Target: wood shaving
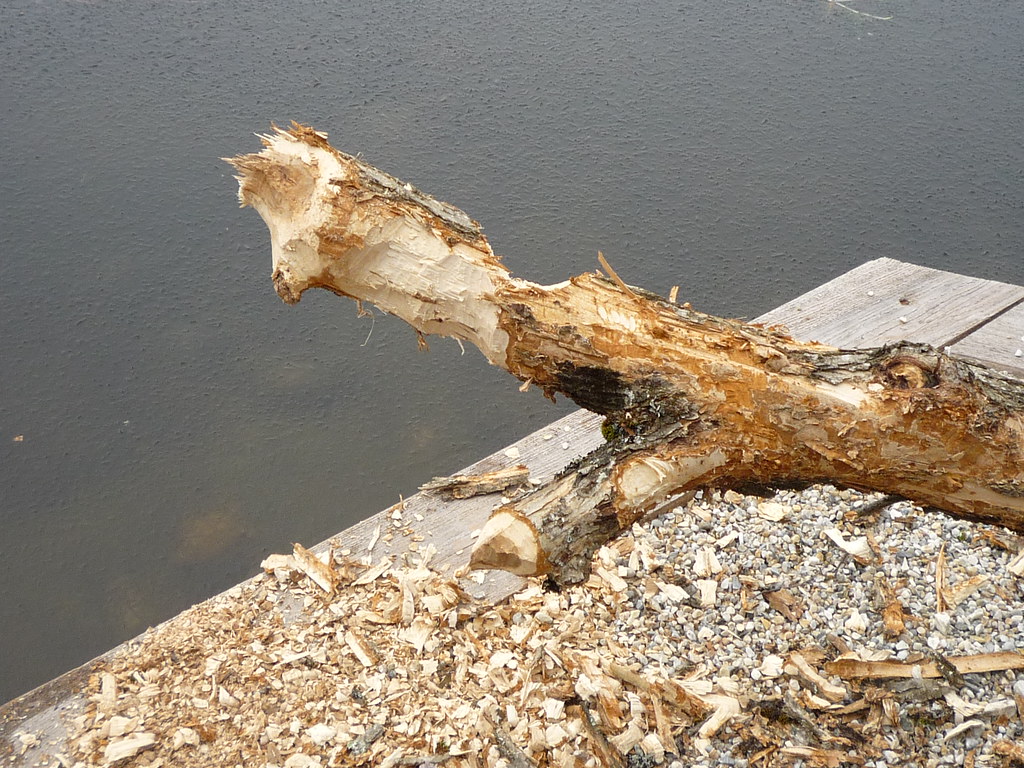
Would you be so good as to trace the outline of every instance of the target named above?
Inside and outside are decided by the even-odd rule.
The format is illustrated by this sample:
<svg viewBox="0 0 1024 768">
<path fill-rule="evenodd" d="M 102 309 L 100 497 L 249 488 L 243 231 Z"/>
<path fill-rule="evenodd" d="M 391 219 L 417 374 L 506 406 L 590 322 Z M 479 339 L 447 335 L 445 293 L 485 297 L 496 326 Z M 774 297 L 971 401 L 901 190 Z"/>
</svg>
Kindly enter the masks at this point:
<svg viewBox="0 0 1024 768">
<path fill-rule="evenodd" d="M 837 768 L 843 764 L 864 765 L 864 759 L 859 757 L 835 750 L 804 746 L 793 746 L 791 747 L 784 747 L 779 751 L 784 755 L 802 758 L 808 761 L 808 764 L 817 768 Z"/>
<path fill-rule="evenodd" d="M 882 616 L 883 622 L 883 632 L 886 637 L 891 639 L 900 637 L 906 629 L 906 614 L 902 604 L 896 595 L 895 591 L 883 575 L 879 574 L 876 579 L 878 584 L 880 595 L 883 602 Z"/>
<path fill-rule="evenodd" d="M 812 686 L 824 698 L 833 703 L 843 701 L 849 698 L 849 692 L 845 687 L 833 684 L 819 674 L 800 653 L 791 653 L 788 661 L 797 669 L 797 674 Z"/>
<path fill-rule="evenodd" d="M 851 555 L 856 562 L 861 565 L 867 565 L 871 563 L 875 560 L 875 554 L 872 549 L 866 536 L 864 536 L 851 540 L 847 540 L 838 528 L 831 528 L 824 531 L 824 533 L 830 540 L 847 553 Z"/>
<path fill-rule="evenodd" d="M 787 589 L 780 589 L 764 592 L 763 594 L 769 605 L 780 613 L 787 619 L 791 621 L 796 621 L 803 615 L 804 609 L 803 605 L 800 600 Z"/>
<path fill-rule="evenodd" d="M 500 492 L 525 484 L 529 479 L 529 470 L 523 463 L 515 466 L 475 475 L 455 475 L 448 477 L 437 477 L 420 486 L 420 490 L 438 493 L 447 498 L 464 499 L 487 494 Z M 518 458 L 518 449 L 515 455 L 509 458 Z"/>
<path fill-rule="evenodd" d="M 1007 568 L 1011 573 L 1018 577 L 1024 577 L 1024 551 L 1020 551 L 1008 565 Z"/>
<path fill-rule="evenodd" d="M 826 671 L 845 679 L 866 678 L 910 678 L 914 677 L 937 678 L 942 676 L 934 660 L 924 660 L 915 662 L 891 660 L 865 660 L 854 655 L 841 657 L 825 665 Z M 961 674 L 1024 669 L 1024 653 L 1009 651 L 948 658 L 948 662 Z"/>
<path fill-rule="evenodd" d="M 790 511 L 786 506 L 776 502 L 763 502 L 758 507 L 757 515 L 763 519 L 775 522 L 779 522 L 786 518 Z"/>
<path fill-rule="evenodd" d="M 936 557 L 935 572 L 936 612 L 941 613 L 947 612 L 948 608 L 946 595 L 948 591 L 945 551 L 945 543 L 940 548 Z"/>
<path fill-rule="evenodd" d="M 298 568 L 314 583 L 328 593 L 333 593 L 338 583 L 338 576 L 330 563 L 331 557 L 330 553 L 326 553 L 326 562 L 315 554 L 298 543 L 293 543 L 293 558 Z"/>
<path fill-rule="evenodd" d="M 700 604 L 704 607 L 711 607 L 717 604 L 717 599 L 718 581 L 711 579 L 700 579 L 695 582 L 699 591 Z"/>
<path fill-rule="evenodd" d="M 713 548 L 711 547 L 704 547 L 698 551 L 695 569 L 696 575 L 701 578 L 709 578 L 721 573 L 723 568 Z"/>
</svg>

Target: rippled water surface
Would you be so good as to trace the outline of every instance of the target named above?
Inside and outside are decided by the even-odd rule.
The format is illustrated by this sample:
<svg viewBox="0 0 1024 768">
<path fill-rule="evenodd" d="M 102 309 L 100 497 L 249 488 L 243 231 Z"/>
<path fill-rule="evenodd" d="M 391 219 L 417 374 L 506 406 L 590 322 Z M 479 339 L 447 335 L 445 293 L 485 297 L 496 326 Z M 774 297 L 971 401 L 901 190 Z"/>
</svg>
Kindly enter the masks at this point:
<svg viewBox="0 0 1024 768">
<path fill-rule="evenodd" d="M 595 267 L 599 248 L 628 281 L 665 294 L 673 284 L 700 310 L 752 317 L 868 259 L 884 256 L 1024 284 L 1023 19 L 1015 3 L 890 1 L 852 6 L 893 19 L 878 22 L 821 2 L 520 2 L 296 2 L 284 3 L 17 0 L 0 2 L 0 102 L 4 120 L 0 167 L 0 701 L 14 696 L 255 572 L 262 556 L 300 541 L 310 545 L 406 495 L 432 475 L 451 472 L 565 413 L 450 341 L 438 340 L 422 355 L 410 330 L 391 318 L 358 319 L 353 305 L 325 293 L 286 308 L 271 290 L 268 235 L 255 212 L 237 210 L 234 180 L 220 157 L 258 148 L 253 132 L 293 119 L 314 124 L 341 147 L 468 210 L 516 273 L 547 283 Z"/>
</svg>

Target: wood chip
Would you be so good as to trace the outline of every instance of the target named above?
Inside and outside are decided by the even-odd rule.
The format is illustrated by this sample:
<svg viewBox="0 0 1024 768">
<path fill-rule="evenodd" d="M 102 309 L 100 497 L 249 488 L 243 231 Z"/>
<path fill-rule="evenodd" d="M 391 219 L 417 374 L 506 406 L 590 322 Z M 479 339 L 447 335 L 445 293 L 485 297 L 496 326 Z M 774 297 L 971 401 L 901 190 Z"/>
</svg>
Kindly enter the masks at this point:
<svg viewBox="0 0 1024 768">
<path fill-rule="evenodd" d="M 226 689 L 222 686 L 218 686 L 218 702 L 221 706 L 232 709 L 239 707 L 239 700 Z"/>
<path fill-rule="evenodd" d="M 945 543 L 943 543 L 940 548 L 936 558 L 935 569 L 936 612 L 943 613 L 948 611 L 948 607 L 946 597 L 948 587 L 947 582 L 945 551 Z"/>
<path fill-rule="evenodd" d="M 718 581 L 711 579 L 698 579 L 695 583 L 699 590 L 700 602 L 703 607 L 711 607 L 717 605 L 717 597 Z"/>
<path fill-rule="evenodd" d="M 386 557 L 380 560 L 378 564 L 364 573 L 352 582 L 352 586 L 363 586 L 371 583 L 385 574 L 391 569 L 392 565 L 391 559 Z"/>
<path fill-rule="evenodd" d="M 656 694 L 651 696 L 651 708 L 654 716 L 656 733 L 664 751 L 675 751 L 675 740 L 672 733 L 672 727 L 670 718 L 666 710 L 666 705 L 661 695 Z"/>
<path fill-rule="evenodd" d="M 691 595 L 681 586 L 660 581 L 654 579 L 654 584 L 658 591 L 664 594 L 667 598 L 673 602 L 687 602 L 692 600 Z"/>
<path fill-rule="evenodd" d="M 934 660 L 924 660 L 916 662 L 890 660 L 880 661 L 868 661 L 855 656 L 845 656 L 825 664 L 825 668 L 828 673 L 847 679 L 866 678 L 870 679 L 893 678 L 909 678 L 918 675 L 925 678 L 937 678 L 942 676 Z M 1019 669 L 1024 669 L 1024 653 L 1010 651 L 954 657 L 948 657 L 948 661 L 953 665 L 960 674 L 968 674 Z"/>
<path fill-rule="evenodd" d="M 636 720 L 630 722 L 626 730 L 616 736 L 611 737 L 607 740 L 622 754 L 625 755 L 641 742 L 645 735 L 645 731 L 641 729 Z"/>
<path fill-rule="evenodd" d="M 784 661 L 780 656 L 773 654 L 768 654 L 762 661 L 758 669 L 762 676 L 770 678 L 778 677 L 783 673 Z"/>
<path fill-rule="evenodd" d="M 606 582 L 613 591 L 621 593 L 626 591 L 629 588 L 627 582 L 610 569 L 602 566 L 594 567 L 594 572 Z"/>
<path fill-rule="evenodd" d="M 797 621 L 804 614 L 804 607 L 800 600 L 787 589 L 782 589 L 767 591 L 762 593 L 769 605 L 780 613 L 787 619 L 791 621 Z"/>
<path fill-rule="evenodd" d="M 140 732 L 124 738 L 111 741 L 104 750 L 103 757 L 105 765 L 113 765 L 128 758 L 133 757 L 141 752 L 154 746 L 157 741 L 155 734 L 144 732 Z"/>
<path fill-rule="evenodd" d="M 723 568 L 715 552 L 714 548 L 710 547 L 702 547 L 697 553 L 695 568 L 696 575 L 701 578 L 708 578 L 716 575 L 722 572 Z"/>
<path fill-rule="evenodd" d="M 692 719 L 701 719 L 713 710 L 714 706 L 705 700 L 712 687 L 709 681 L 686 681 L 668 680 L 658 685 L 658 692 L 665 702 L 671 707 L 684 713 Z"/>
<path fill-rule="evenodd" d="M 409 626 L 415 617 L 415 591 L 410 578 L 406 573 L 399 576 L 400 600 L 400 621 L 402 625 Z"/>
<path fill-rule="evenodd" d="M 716 547 L 720 549 L 724 549 L 740 538 L 740 533 L 737 531 L 730 531 L 718 539 L 715 543 Z"/>
<path fill-rule="evenodd" d="M 369 541 L 368 542 L 366 547 L 368 555 L 372 554 L 373 550 L 380 538 L 381 532 L 381 525 L 376 525 Z M 373 561 L 367 560 L 368 563 Z"/>
<path fill-rule="evenodd" d="M 598 261 L 608 274 L 611 279 L 623 292 L 630 296 L 643 306 L 642 301 L 638 295 L 622 280 L 603 255 L 602 251 L 598 251 Z"/>
<path fill-rule="evenodd" d="M 118 696 L 118 690 L 116 680 L 113 674 L 108 671 L 100 672 L 100 690 L 97 700 L 97 708 L 101 713 L 108 714 L 114 711 Z"/>
<path fill-rule="evenodd" d="M 108 720 L 109 727 L 108 734 L 110 738 L 118 738 L 134 731 L 139 722 L 137 718 L 131 718 L 120 716 L 113 716 Z"/>
<path fill-rule="evenodd" d="M 344 637 L 345 644 L 364 667 L 375 667 L 379 660 L 372 646 L 365 637 L 350 628 L 345 632 Z"/>
<path fill-rule="evenodd" d="M 808 761 L 808 764 L 817 768 L 837 768 L 844 764 L 864 765 L 864 759 L 857 756 L 838 751 L 807 746 L 790 746 L 781 748 L 780 753 L 787 756 L 803 758 Z"/>
<path fill-rule="evenodd" d="M 1018 763 L 1024 766 L 1024 745 L 1018 745 L 1008 740 L 1001 740 L 993 744 L 993 753 L 1000 756 L 1005 757 Z"/>
<path fill-rule="evenodd" d="M 791 653 L 788 661 L 797 669 L 799 676 L 812 686 L 821 696 L 834 703 L 846 700 L 849 696 L 849 692 L 845 687 L 832 684 L 813 669 L 801 653 Z"/>
<path fill-rule="evenodd" d="M 175 731 L 172 737 L 172 750 L 175 751 L 185 746 L 198 746 L 200 742 L 200 738 L 198 732 L 192 728 L 186 727 L 178 727 Z"/>
<path fill-rule="evenodd" d="M 583 715 L 581 719 L 589 741 L 590 750 L 598 756 L 602 766 L 609 768 L 624 768 L 625 764 L 620 755 L 610 743 L 600 726 L 602 718 L 588 705 L 584 702 L 580 707 Z"/>
<path fill-rule="evenodd" d="M 898 638 L 906 629 L 906 616 L 902 604 L 897 597 L 895 591 L 881 573 L 877 578 L 877 583 L 884 605 L 882 612 L 883 626 L 883 634 L 889 639 Z"/>
<path fill-rule="evenodd" d="M 988 576 L 983 574 L 979 574 L 962 582 L 955 587 L 947 587 L 944 591 L 945 602 L 948 610 L 954 610 L 968 597 L 976 592 L 988 583 L 990 580 Z"/>
<path fill-rule="evenodd" d="M 862 634 L 866 632 L 869 626 L 867 616 L 854 608 L 851 612 L 850 616 L 844 621 L 844 627 L 848 630 Z"/>
<path fill-rule="evenodd" d="M 847 540 L 838 528 L 831 528 L 824 531 L 825 535 L 834 543 L 844 551 L 851 555 L 856 562 L 861 565 L 867 565 L 875 561 L 875 555 L 871 548 L 867 538 L 863 536 L 852 540 Z"/>
<path fill-rule="evenodd" d="M 297 566 L 309 579 L 326 592 L 333 593 L 338 583 L 338 576 L 332 567 L 315 554 L 298 543 L 293 543 L 293 557 Z"/>
<path fill-rule="evenodd" d="M 987 541 L 994 546 L 1015 554 L 1024 551 L 1024 537 L 1013 534 L 1004 529 L 988 529 L 979 531 L 976 538 Z"/>
<path fill-rule="evenodd" d="M 703 697 L 705 702 L 715 707 L 713 714 L 702 724 L 698 731 L 698 738 L 709 741 L 727 722 L 740 713 L 741 707 L 739 700 L 734 697 L 716 694 L 710 694 Z"/>
<path fill-rule="evenodd" d="M 977 719 L 964 721 L 964 722 L 950 729 L 943 737 L 942 741 L 945 742 L 957 737 L 969 731 L 983 729 L 987 726 L 984 721 Z"/>
<path fill-rule="evenodd" d="M 500 492 L 525 484 L 529 479 L 529 470 L 523 463 L 515 466 L 475 475 L 455 475 L 447 477 L 437 477 L 420 486 L 420 490 L 438 493 L 447 498 L 464 499 L 487 494 Z"/>
<path fill-rule="evenodd" d="M 641 675 L 630 668 L 617 662 L 611 662 L 608 666 L 608 672 L 617 679 L 630 685 L 640 691 L 646 691 L 650 689 L 651 684 Z"/>
<path fill-rule="evenodd" d="M 1015 576 L 1024 578 L 1024 549 L 1008 564 L 1007 569 Z"/>
<path fill-rule="evenodd" d="M 322 746 L 335 737 L 337 732 L 335 728 L 323 723 L 318 723 L 307 729 L 306 734 L 315 745 Z"/>
<path fill-rule="evenodd" d="M 777 502 L 768 501 L 759 504 L 757 514 L 763 519 L 775 522 L 779 522 L 786 518 L 790 511 L 790 508 Z"/>
<path fill-rule="evenodd" d="M 400 631 L 398 635 L 399 639 L 409 643 L 418 653 L 422 653 L 434 629 L 433 622 L 423 617 L 417 617 L 410 626 Z"/>
</svg>

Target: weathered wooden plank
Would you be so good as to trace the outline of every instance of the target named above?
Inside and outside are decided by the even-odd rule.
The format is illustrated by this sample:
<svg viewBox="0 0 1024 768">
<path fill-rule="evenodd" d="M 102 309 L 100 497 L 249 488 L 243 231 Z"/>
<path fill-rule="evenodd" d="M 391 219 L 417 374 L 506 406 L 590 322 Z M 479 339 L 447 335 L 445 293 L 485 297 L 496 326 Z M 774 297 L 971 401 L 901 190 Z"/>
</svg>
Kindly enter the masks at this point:
<svg viewBox="0 0 1024 768">
<path fill-rule="evenodd" d="M 954 354 L 979 361 L 990 367 L 1024 377 L 1024 301 L 1009 309 L 953 345 L 950 350 Z"/>
<path fill-rule="evenodd" d="M 84 713 L 87 703 L 83 694 L 94 660 L 67 673 L 0 707 L 0 758 L 5 766 L 61 765 L 57 760 L 58 755 L 68 756 L 67 737 L 70 722 Z M 38 744 L 20 740 L 19 734 L 40 739 Z M 103 656 L 115 654 L 119 646 Z"/>
<path fill-rule="evenodd" d="M 1024 287 L 932 269 L 881 257 L 864 264 L 758 318 L 758 322 L 785 324 L 795 338 L 818 341 L 843 348 L 867 347 L 904 339 L 928 343 L 939 347 L 950 344 L 1024 298 Z"/>
</svg>

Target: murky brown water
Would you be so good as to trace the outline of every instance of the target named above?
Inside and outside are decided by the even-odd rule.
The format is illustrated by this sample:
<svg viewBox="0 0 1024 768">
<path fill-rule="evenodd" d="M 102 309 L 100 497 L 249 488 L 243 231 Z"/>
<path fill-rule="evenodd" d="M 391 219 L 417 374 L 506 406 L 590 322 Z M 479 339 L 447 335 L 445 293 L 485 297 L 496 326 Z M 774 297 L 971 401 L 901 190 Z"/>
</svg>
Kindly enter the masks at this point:
<svg viewBox="0 0 1024 768">
<path fill-rule="evenodd" d="M 252 132 L 292 119 L 313 123 L 343 147 L 469 211 L 517 273 L 547 282 L 594 267 L 600 248 L 628 281 L 665 293 L 674 283 L 698 308 L 739 317 L 756 315 L 864 261 L 883 256 L 1024 284 L 1023 21 L 1015 4 L 879 2 L 854 6 L 895 18 L 870 21 L 815 0 L 783 3 L 613 3 L 327 2 L 272 3 L 18 0 L 0 5 L 0 99 L 5 120 L 0 165 L 0 701 L 12 697 L 255 572 L 265 553 L 316 542 L 409 493 L 432 475 L 453 471 L 564 413 L 446 340 L 419 355 L 413 333 L 392 319 L 357 320 L 353 306 L 324 293 L 288 309 L 272 293 L 267 232 L 254 212 L 237 210 L 229 169 L 217 158 L 257 148 Z"/>
</svg>

